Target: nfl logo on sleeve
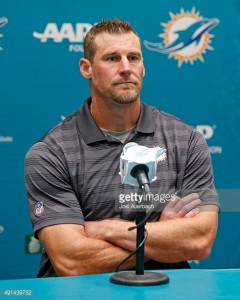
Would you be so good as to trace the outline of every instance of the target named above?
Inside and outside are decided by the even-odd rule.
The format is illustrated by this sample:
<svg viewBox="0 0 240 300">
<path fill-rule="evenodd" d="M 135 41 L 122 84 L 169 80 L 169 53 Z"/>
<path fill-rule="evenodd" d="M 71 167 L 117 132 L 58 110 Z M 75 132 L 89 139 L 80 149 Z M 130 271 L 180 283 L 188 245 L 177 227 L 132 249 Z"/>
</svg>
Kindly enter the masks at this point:
<svg viewBox="0 0 240 300">
<path fill-rule="evenodd" d="M 35 214 L 38 215 L 42 214 L 42 213 L 44 210 L 43 202 L 38 201 L 35 205 Z"/>
</svg>

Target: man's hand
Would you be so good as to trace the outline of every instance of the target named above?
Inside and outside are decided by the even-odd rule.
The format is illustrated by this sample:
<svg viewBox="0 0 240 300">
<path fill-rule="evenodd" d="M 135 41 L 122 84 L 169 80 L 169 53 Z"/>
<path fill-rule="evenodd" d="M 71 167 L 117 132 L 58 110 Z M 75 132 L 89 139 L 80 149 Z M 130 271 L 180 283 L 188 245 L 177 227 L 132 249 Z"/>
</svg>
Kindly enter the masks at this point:
<svg viewBox="0 0 240 300">
<path fill-rule="evenodd" d="M 196 193 L 192 193 L 188 195 L 182 198 L 181 198 L 176 195 L 171 199 L 163 210 L 160 217 L 159 221 L 164 221 L 179 218 L 186 218 L 193 217 L 200 212 L 200 210 L 199 206 L 201 203 L 201 201 L 198 194 Z"/>
</svg>

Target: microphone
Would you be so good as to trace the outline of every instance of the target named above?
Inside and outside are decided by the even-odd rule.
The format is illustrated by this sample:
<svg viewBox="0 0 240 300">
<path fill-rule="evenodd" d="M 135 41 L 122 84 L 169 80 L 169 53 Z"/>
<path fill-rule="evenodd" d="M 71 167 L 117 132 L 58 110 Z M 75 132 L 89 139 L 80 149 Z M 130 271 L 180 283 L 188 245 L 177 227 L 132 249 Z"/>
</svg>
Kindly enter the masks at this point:
<svg viewBox="0 0 240 300">
<path fill-rule="evenodd" d="M 147 185 L 157 179 L 156 175 L 157 169 L 157 163 L 166 159 L 166 149 L 158 147 L 149 148 L 144 146 L 139 145 L 134 142 L 130 142 L 125 145 L 123 149 L 122 153 L 120 157 L 120 172 L 121 180 L 122 184 L 128 184 L 134 186 Z"/>
<path fill-rule="evenodd" d="M 120 172 L 122 184 L 128 184 L 134 186 L 139 186 L 139 194 L 151 193 L 150 191 L 149 184 L 156 179 L 157 163 L 162 160 L 166 159 L 166 149 L 160 148 L 161 147 L 148 148 L 144 146 L 141 146 L 134 142 L 130 142 L 124 146 L 120 159 Z M 144 245 L 148 235 L 147 231 L 145 228 L 145 224 L 147 220 L 146 211 L 136 211 L 136 225 L 127 229 L 130 231 L 137 228 L 136 243 L 136 250 L 132 252 L 129 256 L 119 263 L 116 271 L 118 272 L 119 267 L 128 259 L 136 253 L 136 273 L 130 271 L 113 274 L 110 278 L 111 282 L 116 284 L 136 286 L 146 286 L 164 284 L 169 282 L 169 278 L 166 275 L 154 272 L 148 272 L 144 273 Z"/>
</svg>

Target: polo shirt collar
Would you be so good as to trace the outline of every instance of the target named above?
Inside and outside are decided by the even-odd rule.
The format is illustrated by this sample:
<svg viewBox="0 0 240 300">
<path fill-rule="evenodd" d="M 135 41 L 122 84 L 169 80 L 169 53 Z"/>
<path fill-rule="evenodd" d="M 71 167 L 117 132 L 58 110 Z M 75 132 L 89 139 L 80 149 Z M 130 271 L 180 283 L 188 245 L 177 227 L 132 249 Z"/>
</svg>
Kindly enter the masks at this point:
<svg viewBox="0 0 240 300">
<path fill-rule="evenodd" d="M 138 132 L 149 134 L 154 132 L 155 131 L 155 127 L 154 120 L 153 111 L 152 107 L 143 103 L 141 103 L 141 111 L 139 119 L 137 123 L 136 130 Z"/>
<path fill-rule="evenodd" d="M 107 141 L 106 137 L 94 120 L 90 112 L 90 108 L 91 98 L 88 98 L 85 102 L 84 106 L 79 109 L 77 113 L 77 120 L 79 129 L 82 137 L 87 144 L 103 141 Z M 154 132 L 155 128 L 153 118 L 153 113 L 151 107 L 141 102 L 141 111 L 139 119 L 137 123 L 136 130 L 138 132 L 149 134 Z"/>
</svg>

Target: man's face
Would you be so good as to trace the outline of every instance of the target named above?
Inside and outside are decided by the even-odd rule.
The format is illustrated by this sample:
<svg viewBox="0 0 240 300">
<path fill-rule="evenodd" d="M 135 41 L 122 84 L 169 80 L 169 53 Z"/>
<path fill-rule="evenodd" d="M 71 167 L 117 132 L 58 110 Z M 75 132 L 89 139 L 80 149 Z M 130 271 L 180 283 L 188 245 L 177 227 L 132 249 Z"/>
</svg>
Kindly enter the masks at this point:
<svg viewBox="0 0 240 300">
<path fill-rule="evenodd" d="M 90 81 L 93 97 L 100 97 L 104 99 L 109 100 L 112 102 L 124 104 L 135 102 L 139 97 L 142 86 L 142 79 L 144 75 L 144 70 L 143 61 L 140 42 L 138 37 L 133 32 L 117 35 L 113 35 L 106 33 L 99 34 L 95 39 L 96 52 L 91 67 L 91 76 Z"/>
</svg>

